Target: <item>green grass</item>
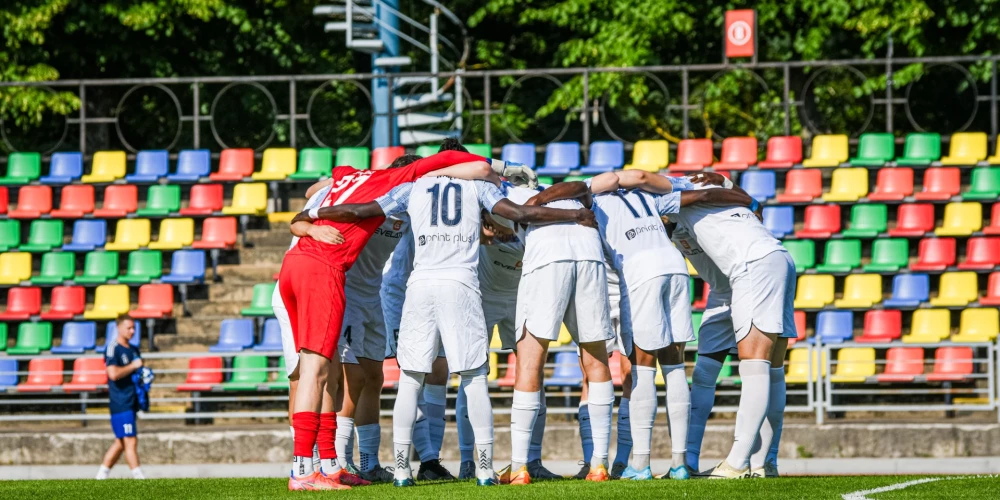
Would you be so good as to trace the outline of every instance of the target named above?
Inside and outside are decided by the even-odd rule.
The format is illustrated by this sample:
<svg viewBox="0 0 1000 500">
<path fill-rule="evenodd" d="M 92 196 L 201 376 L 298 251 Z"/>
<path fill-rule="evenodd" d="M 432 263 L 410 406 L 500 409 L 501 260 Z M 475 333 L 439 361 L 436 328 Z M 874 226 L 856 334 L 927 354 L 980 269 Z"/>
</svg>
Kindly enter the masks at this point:
<svg viewBox="0 0 1000 500">
<path fill-rule="evenodd" d="M 704 499 L 725 499 L 746 498 L 756 500 L 825 499 L 841 499 L 845 493 L 882 487 L 913 480 L 924 476 L 860 476 L 856 477 L 811 477 L 725 481 L 692 480 L 684 482 L 658 481 L 635 483 L 620 481 L 601 484 L 586 483 L 581 481 L 548 481 L 524 487 L 501 486 L 489 488 L 479 488 L 469 483 L 433 483 L 402 490 L 386 485 L 362 487 L 345 492 L 287 492 L 287 479 L 168 479 L 137 481 L 124 479 L 100 481 L 86 480 L 0 481 L 0 498 L 27 498 L 38 499 L 61 498 L 106 500 L 121 499 L 238 499 L 332 496 L 347 498 L 405 498 L 409 500 L 441 500 L 475 498 L 479 500 L 516 498 L 520 500 L 593 498 L 608 499 L 660 499 L 665 498 Z M 874 500 L 942 498 L 1000 498 L 1000 476 L 970 476 L 916 485 L 904 489 L 869 495 Z"/>
</svg>

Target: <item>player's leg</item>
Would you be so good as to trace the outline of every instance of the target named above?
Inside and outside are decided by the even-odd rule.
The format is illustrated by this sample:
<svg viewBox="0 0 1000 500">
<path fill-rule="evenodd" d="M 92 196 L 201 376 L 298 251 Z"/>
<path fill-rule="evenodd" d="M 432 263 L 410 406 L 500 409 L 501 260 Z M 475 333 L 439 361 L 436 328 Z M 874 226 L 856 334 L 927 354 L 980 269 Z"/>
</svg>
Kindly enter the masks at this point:
<svg viewBox="0 0 1000 500">
<path fill-rule="evenodd" d="M 627 467 L 634 443 L 632 434 L 631 401 L 634 385 L 632 373 L 633 365 L 627 356 L 620 356 L 620 369 L 622 381 L 622 395 L 618 405 L 618 413 L 616 423 L 616 454 L 612 466 L 611 475 L 612 479 L 618 479 Z"/>
<path fill-rule="evenodd" d="M 690 472 L 685 465 L 687 437 L 690 417 L 691 398 L 685 372 L 685 343 L 694 340 L 693 330 L 691 320 L 689 276 L 676 274 L 671 275 L 661 297 L 665 315 L 669 322 L 668 327 L 670 345 L 661 350 L 661 366 L 666 387 L 666 404 L 669 421 L 672 455 L 672 466 L 668 477 L 681 480 L 690 478 Z"/>
<path fill-rule="evenodd" d="M 356 469 L 352 459 L 354 443 L 355 424 L 357 407 L 367 383 L 366 374 L 358 362 L 358 358 L 354 358 L 355 363 L 350 362 L 342 355 L 342 382 L 339 398 L 342 402 L 341 408 L 337 413 L 336 452 L 341 467 L 349 470 Z"/>
<path fill-rule="evenodd" d="M 761 428 L 750 459 L 751 475 L 755 477 L 777 477 L 777 456 L 780 440 L 786 403 L 786 389 L 783 365 L 788 339 L 779 336 L 775 343 L 770 361 L 771 367 L 769 374 L 770 389 L 768 406 L 765 420 Z"/>
<path fill-rule="evenodd" d="M 431 373 L 425 377 L 424 385 L 421 396 L 422 404 L 419 409 L 423 417 L 423 421 L 418 417 L 414 438 L 414 445 L 421 462 L 418 472 L 418 479 L 431 480 L 455 479 L 454 475 L 440 464 L 440 451 L 443 441 L 445 426 L 445 416 L 447 400 L 447 385 L 450 375 L 446 358 L 440 355 L 434 362 Z"/>
<path fill-rule="evenodd" d="M 493 467 L 493 452 L 494 432 L 492 407 L 488 391 L 487 378 L 489 368 L 487 363 L 483 363 L 479 368 L 460 372 L 461 380 L 461 386 L 460 391 L 465 394 L 468 404 L 469 421 L 472 427 L 475 441 L 476 482 L 481 485 L 489 485 L 496 484 L 495 473 Z"/>
<path fill-rule="evenodd" d="M 593 453 L 593 437 L 588 403 L 589 399 L 587 373 L 583 370 L 582 357 L 580 358 L 580 367 L 582 375 L 581 390 L 581 396 L 578 408 L 578 413 L 577 417 L 583 457 L 580 463 L 581 469 L 573 478 L 581 480 L 585 479 L 590 470 L 590 463 Z"/>
<path fill-rule="evenodd" d="M 383 368 L 383 361 L 364 358 L 359 358 L 359 362 L 365 378 L 365 385 L 361 392 L 355 412 L 355 421 L 360 459 L 360 468 L 363 478 L 370 481 L 386 482 L 392 479 L 391 473 L 387 473 L 380 465 L 378 455 L 381 439 L 380 416 L 380 397 L 384 381 Z"/>
<path fill-rule="evenodd" d="M 632 364 L 632 374 L 633 382 L 630 394 L 629 405 L 630 429 L 632 437 L 632 459 L 629 468 L 620 476 L 624 479 L 651 479 L 650 462 L 652 434 L 653 425 L 655 421 L 657 406 L 657 398 L 655 381 L 656 375 L 656 353 L 643 350 L 637 346 L 633 346 L 629 359 Z"/>
<path fill-rule="evenodd" d="M 514 484 L 527 484 L 531 479 L 527 472 L 528 454 L 532 431 L 540 409 L 541 384 L 545 359 L 547 355 L 549 340 L 536 337 L 525 328 L 524 333 L 517 344 L 518 350 L 511 418 L 511 442 L 512 450 L 511 475 L 507 482 Z"/>
<path fill-rule="evenodd" d="M 686 446 L 686 463 L 694 472 L 699 470 L 700 451 L 708 419 L 714 406 L 717 381 L 725 359 L 729 353 L 728 349 L 723 351 L 708 353 L 699 353 L 693 372 L 691 388 L 691 409 L 688 428 L 688 436 Z M 704 342 L 704 337 L 699 339 L 699 343 Z"/>
<path fill-rule="evenodd" d="M 293 469 L 297 477 L 302 477 L 310 475 L 314 469 L 320 469 L 319 464 L 313 464 L 313 446 L 320 446 L 317 439 L 320 429 L 320 414 L 322 407 L 322 401 L 327 388 L 326 380 L 328 373 L 329 360 L 318 353 L 307 349 L 302 349 L 299 353 L 299 379 L 293 409 L 292 423 L 295 438 L 294 445 L 295 464 Z M 321 460 L 323 456 L 322 450 L 320 456 Z"/>
<path fill-rule="evenodd" d="M 581 343 L 583 368 L 588 377 L 588 407 L 591 421 L 594 449 L 590 462 L 591 470 L 588 480 L 592 477 L 596 480 L 607 480 L 607 474 L 611 424 L 611 415 L 614 402 L 614 391 L 609 369 L 606 348 L 603 341 Z"/>
<path fill-rule="evenodd" d="M 131 436 L 127 436 L 122 439 L 123 443 L 125 459 L 129 466 L 133 479 L 145 479 L 140 467 L 139 457 L 137 450 L 137 437 L 133 435 Z"/>
<path fill-rule="evenodd" d="M 409 486 L 413 484 L 409 458 L 411 451 L 413 439 L 413 426 L 417 415 L 417 400 L 423 385 L 425 373 L 411 370 L 401 370 L 393 412 L 393 453 L 395 464 L 394 478 L 396 486 Z"/>
<path fill-rule="evenodd" d="M 116 438 L 108 449 L 103 459 L 97 475 L 94 479 L 102 480 L 108 478 L 110 471 L 118 461 L 124 451 L 124 446 L 122 438 Z"/>
<path fill-rule="evenodd" d="M 465 393 L 466 392 L 459 390 L 456 399 L 456 424 L 459 444 L 460 458 L 460 469 L 458 477 L 459 480 L 468 479 L 472 479 L 476 477 L 476 465 L 474 459 L 475 440 L 473 428 L 469 420 L 468 403 Z"/>
</svg>

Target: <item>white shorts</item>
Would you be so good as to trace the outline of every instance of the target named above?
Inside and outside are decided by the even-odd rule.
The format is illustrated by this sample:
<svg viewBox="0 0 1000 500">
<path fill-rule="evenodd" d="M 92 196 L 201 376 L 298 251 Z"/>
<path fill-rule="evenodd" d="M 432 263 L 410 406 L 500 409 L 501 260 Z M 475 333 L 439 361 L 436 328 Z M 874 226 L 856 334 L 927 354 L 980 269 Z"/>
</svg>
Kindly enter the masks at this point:
<svg viewBox="0 0 1000 500">
<path fill-rule="evenodd" d="M 385 356 L 387 358 L 396 358 L 396 347 L 398 338 L 403 305 L 405 298 L 398 295 L 390 293 L 381 293 L 381 306 L 384 319 L 384 327 L 387 333 L 387 338 Z"/>
<path fill-rule="evenodd" d="M 516 329 L 519 340 L 525 328 L 537 338 L 553 341 L 558 340 L 561 324 L 565 324 L 574 341 L 579 344 L 593 342 L 604 342 L 615 337 L 610 318 L 610 304 L 608 295 L 605 263 L 597 261 L 560 261 L 547 264 L 523 275 L 518 290 L 516 320 Z"/>
<path fill-rule="evenodd" d="M 481 290 L 483 309 L 488 334 L 492 336 L 493 328 L 497 327 L 503 350 L 516 350 L 516 340 L 515 329 L 517 293 L 500 293 L 488 290 Z"/>
<path fill-rule="evenodd" d="M 609 302 L 610 318 L 614 337 L 606 341 L 607 352 L 610 354 L 617 350 L 624 350 L 622 337 L 624 331 L 624 335 L 631 336 L 631 318 L 628 303 L 628 299 L 627 294 L 623 303 L 622 300 L 622 295 L 618 293 L 612 294 L 609 293 Z"/>
<path fill-rule="evenodd" d="M 280 329 L 282 349 L 285 362 L 286 373 L 290 378 L 296 371 L 299 359 L 291 326 L 289 316 L 282 299 L 279 291 L 279 287 L 276 286 L 272 295 L 271 304 Z"/>
<path fill-rule="evenodd" d="M 431 374 L 433 363 L 442 346 L 448 362 L 449 372 L 456 373 L 479 368 L 487 362 L 489 339 L 482 307 L 482 300 L 479 290 L 471 288 L 460 282 L 449 280 L 421 280 L 408 287 L 402 313 L 397 350 L 397 359 L 401 369 Z"/>
<path fill-rule="evenodd" d="M 709 294 L 698 335 L 698 354 L 703 355 L 736 349 L 736 339 L 733 327 L 731 305 L 732 298 L 731 293 L 716 293 L 714 289 Z"/>
<path fill-rule="evenodd" d="M 793 261 L 787 251 L 775 251 L 757 260 L 746 263 L 745 268 L 730 280 L 732 291 L 732 319 L 737 343 L 747 336 L 753 325 L 763 333 L 776 334 L 781 337 L 792 338 L 797 336 L 794 320 L 794 300 L 796 284 L 796 273 Z"/>
<path fill-rule="evenodd" d="M 342 363 L 358 364 L 358 357 L 380 362 L 384 360 L 387 348 L 385 319 L 382 309 L 381 301 L 365 302 L 358 300 L 353 301 L 348 298 L 342 328 L 338 349 Z"/>
<path fill-rule="evenodd" d="M 691 318 L 689 276 L 681 274 L 660 275 L 643 283 L 626 294 L 631 320 L 631 328 L 624 328 L 625 333 L 620 335 L 622 342 L 622 355 L 631 355 L 633 344 L 647 352 L 654 352 L 673 343 L 689 342 L 694 340 Z"/>
</svg>

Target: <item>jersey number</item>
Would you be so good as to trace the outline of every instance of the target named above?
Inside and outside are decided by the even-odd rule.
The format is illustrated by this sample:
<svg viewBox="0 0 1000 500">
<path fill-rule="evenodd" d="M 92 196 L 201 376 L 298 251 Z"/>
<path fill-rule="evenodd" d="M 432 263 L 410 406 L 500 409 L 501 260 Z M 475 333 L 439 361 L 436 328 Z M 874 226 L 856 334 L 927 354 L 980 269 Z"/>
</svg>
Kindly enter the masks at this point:
<svg viewBox="0 0 1000 500">
<path fill-rule="evenodd" d="M 435 185 L 426 191 L 431 194 L 432 199 L 431 218 L 430 226 L 437 226 L 439 218 L 445 226 L 455 226 L 461 221 L 462 215 L 462 208 L 461 204 L 462 196 L 462 186 L 455 183 L 448 183 L 442 191 L 439 185 Z M 449 198 L 451 201 L 453 217 L 449 217 L 449 211 L 448 206 Z"/>
<path fill-rule="evenodd" d="M 616 194 L 623 202 L 635 218 L 641 218 L 639 212 L 628 202 L 627 195 L 634 193 L 638 198 L 640 202 L 646 213 L 646 216 L 652 217 L 653 214 L 644 197 L 641 193 L 634 191 L 631 193 L 627 193 L 624 195 L 617 193 Z"/>
<path fill-rule="evenodd" d="M 123 429 L 125 434 L 131 434 L 133 431 L 133 425 L 131 424 L 123 424 Z"/>
</svg>

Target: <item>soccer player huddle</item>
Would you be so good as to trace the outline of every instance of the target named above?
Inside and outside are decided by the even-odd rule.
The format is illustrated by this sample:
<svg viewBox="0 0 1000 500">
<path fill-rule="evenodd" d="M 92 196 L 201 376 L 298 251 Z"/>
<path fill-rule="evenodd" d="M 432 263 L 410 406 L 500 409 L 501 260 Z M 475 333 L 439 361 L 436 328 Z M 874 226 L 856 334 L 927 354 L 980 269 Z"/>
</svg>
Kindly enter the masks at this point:
<svg viewBox="0 0 1000 500">
<path fill-rule="evenodd" d="M 796 336 L 792 309 L 796 275 L 790 256 L 761 223 L 758 203 L 723 176 L 711 173 L 675 178 L 634 170 L 605 173 L 582 182 L 565 182 L 540 189 L 530 168 L 469 154 L 458 141 L 448 139 L 437 154 L 424 158 L 406 154 L 382 171 L 335 167 L 331 179 L 310 187 L 306 209 L 292 221 L 293 244 L 284 259 L 273 302 L 280 324 L 291 389 L 289 412 L 294 444 L 289 490 L 325 490 L 392 481 L 397 487 L 414 485 L 410 456 L 415 451 L 421 461 L 416 479 L 455 479 L 438 461 L 445 428 L 446 386 L 451 373 L 461 377 L 456 409 L 461 460 L 459 479 L 475 479 L 478 485 L 524 485 L 538 479 L 560 478 L 542 466 L 541 455 L 546 413 L 543 371 L 549 348 L 564 324 L 579 350 L 584 379 L 579 418 L 585 463 L 576 478 L 592 481 L 651 479 L 651 443 L 657 408 L 656 365 L 659 360 L 665 385 L 673 467 L 660 477 L 664 479 L 774 477 L 785 402 L 783 362 L 788 339 Z M 738 352 L 742 388 L 732 449 L 724 461 L 701 473 L 698 454 L 724 358 Z M 511 465 L 498 474 L 493 467 L 494 421 L 487 383 L 490 334 L 497 327 L 503 349 L 517 352 L 511 419 Z M 383 383 L 382 364 L 387 355 L 396 357 L 401 371 L 393 411 L 392 467 L 380 465 L 379 397 Z M 691 388 L 685 374 L 684 347 L 693 337 L 688 269 L 685 255 L 711 289 L 701 328 Z M 617 454 L 608 462 L 615 395 L 608 359 L 615 349 L 620 350 L 623 387 L 617 423 Z M 352 459 L 356 431 L 360 461 Z"/>
</svg>

